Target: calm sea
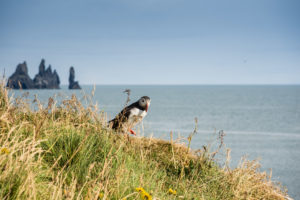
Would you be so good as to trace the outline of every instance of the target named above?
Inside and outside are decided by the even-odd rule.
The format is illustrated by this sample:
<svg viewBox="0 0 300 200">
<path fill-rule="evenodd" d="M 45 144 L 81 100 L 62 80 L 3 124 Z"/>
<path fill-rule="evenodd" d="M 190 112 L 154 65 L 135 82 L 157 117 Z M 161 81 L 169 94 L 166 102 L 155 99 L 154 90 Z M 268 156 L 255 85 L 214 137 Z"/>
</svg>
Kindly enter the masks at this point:
<svg viewBox="0 0 300 200">
<path fill-rule="evenodd" d="M 224 141 L 226 148 L 231 148 L 231 167 L 237 166 L 241 158 L 246 155 L 251 159 L 259 159 L 263 170 L 269 171 L 272 167 L 273 181 L 279 181 L 288 188 L 290 196 L 296 199 L 300 199 L 300 101 L 300 86 L 183 86 L 97 86 L 93 100 L 99 104 L 100 110 L 107 112 L 109 118 L 114 117 L 124 106 L 127 96 L 123 92 L 126 88 L 131 90 L 131 98 L 133 102 L 145 94 L 151 98 L 151 105 L 147 116 L 141 126 L 137 127 L 137 131 L 146 136 L 169 139 L 171 130 L 174 136 L 180 135 L 185 138 L 192 132 L 195 126 L 195 116 L 198 120 L 198 132 L 192 139 L 192 148 L 197 149 L 212 142 L 216 146 L 215 140 L 219 131 L 223 130 L 226 135 Z M 33 95 L 37 94 L 40 100 L 46 102 L 49 97 L 57 94 L 58 101 L 66 96 L 70 97 L 74 93 L 79 97 L 83 97 L 83 91 L 69 91 L 65 86 L 60 90 L 29 90 L 29 98 L 33 99 Z M 93 86 L 84 86 L 83 90 L 88 94 L 92 92 Z M 28 91 L 12 91 L 18 96 Z M 219 159 L 220 165 L 224 162 Z"/>
</svg>

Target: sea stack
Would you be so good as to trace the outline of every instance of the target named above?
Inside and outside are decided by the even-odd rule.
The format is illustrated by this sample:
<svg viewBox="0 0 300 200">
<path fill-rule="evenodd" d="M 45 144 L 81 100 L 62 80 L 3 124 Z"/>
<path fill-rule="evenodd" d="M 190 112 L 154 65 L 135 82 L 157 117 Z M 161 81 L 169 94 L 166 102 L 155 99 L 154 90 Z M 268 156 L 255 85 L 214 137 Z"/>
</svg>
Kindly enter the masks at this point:
<svg viewBox="0 0 300 200">
<path fill-rule="evenodd" d="M 22 63 L 17 65 L 16 71 L 10 76 L 8 80 L 7 85 L 8 88 L 17 89 L 59 89 L 60 79 L 55 69 L 52 73 L 51 64 L 46 70 L 45 65 L 45 61 L 43 58 L 39 66 L 39 71 L 38 73 L 33 80 L 29 77 L 27 65 L 25 61 Z"/>
<path fill-rule="evenodd" d="M 71 66 L 69 72 L 70 70 L 69 79 L 69 89 L 81 89 L 80 85 L 79 85 L 78 81 L 75 81 L 75 71 L 73 66 Z"/>
<path fill-rule="evenodd" d="M 45 60 L 43 58 L 39 66 L 39 72 L 35 77 L 33 81 L 36 89 L 59 89 L 60 79 L 55 69 L 52 73 L 52 70 L 51 66 L 50 64 L 46 70 L 45 64 Z"/>
<path fill-rule="evenodd" d="M 17 65 L 16 70 L 9 78 L 7 82 L 7 87 L 15 89 L 32 89 L 34 88 L 34 84 L 32 80 L 29 76 L 28 74 L 28 70 L 26 62 L 24 60 L 24 62 Z"/>
</svg>

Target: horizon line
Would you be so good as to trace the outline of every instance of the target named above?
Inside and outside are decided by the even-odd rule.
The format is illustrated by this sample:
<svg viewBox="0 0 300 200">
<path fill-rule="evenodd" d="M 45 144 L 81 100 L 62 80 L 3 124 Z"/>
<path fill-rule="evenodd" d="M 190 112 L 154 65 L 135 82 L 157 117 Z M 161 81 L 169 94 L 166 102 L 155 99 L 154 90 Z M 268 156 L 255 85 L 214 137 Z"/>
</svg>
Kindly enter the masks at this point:
<svg viewBox="0 0 300 200">
<path fill-rule="evenodd" d="M 165 84 L 161 83 L 163 84 L 79 84 L 82 86 L 104 86 L 300 86 L 300 83 L 265 83 L 267 84 L 259 83 L 251 83 L 247 84 L 241 83 L 229 83 L 207 84 L 203 83 L 189 84 L 190 83 L 184 84 Z M 68 84 L 61 84 L 61 86 L 68 86 Z"/>
</svg>

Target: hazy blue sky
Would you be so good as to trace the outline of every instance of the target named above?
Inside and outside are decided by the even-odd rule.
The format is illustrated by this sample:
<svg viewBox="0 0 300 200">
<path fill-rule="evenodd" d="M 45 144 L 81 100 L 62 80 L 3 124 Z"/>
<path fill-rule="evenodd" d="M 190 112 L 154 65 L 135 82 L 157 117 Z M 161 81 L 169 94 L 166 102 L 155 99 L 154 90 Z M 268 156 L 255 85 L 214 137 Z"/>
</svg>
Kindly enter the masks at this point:
<svg viewBox="0 0 300 200">
<path fill-rule="evenodd" d="M 31 78 L 37 73 L 41 58 L 46 58 L 46 65 L 51 64 L 53 69 L 57 70 L 64 85 L 68 82 L 68 70 L 71 65 L 75 66 L 76 78 L 83 84 L 300 84 L 300 0 L 140 0 L 53 0 L 49 1 L 37 0 L 0 0 L 0 65 L 1 75 L 5 67 L 6 75 L 11 75 L 17 64 L 26 60 Z"/>
</svg>

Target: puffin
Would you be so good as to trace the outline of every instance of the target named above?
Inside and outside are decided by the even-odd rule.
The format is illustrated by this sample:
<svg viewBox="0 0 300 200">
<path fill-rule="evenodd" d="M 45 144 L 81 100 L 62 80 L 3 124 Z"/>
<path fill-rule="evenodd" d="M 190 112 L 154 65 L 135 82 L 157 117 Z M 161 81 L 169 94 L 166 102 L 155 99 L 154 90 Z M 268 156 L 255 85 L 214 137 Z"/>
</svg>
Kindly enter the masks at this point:
<svg viewBox="0 0 300 200">
<path fill-rule="evenodd" d="M 109 121 L 109 124 L 112 129 L 126 133 L 129 131 L 131 134 L 136 135 L 136 134 L 132 129 L 134 126 L 141 122 L 146 115 L 147 115 L 148 109 L 150 105 L 150 98 L 147 96 L 142 96 L 139 100 L 126 107 L 113 119 Z"/>
</svg>

